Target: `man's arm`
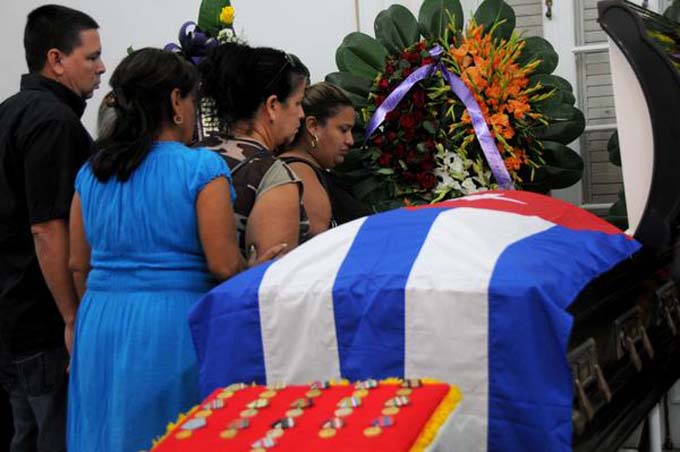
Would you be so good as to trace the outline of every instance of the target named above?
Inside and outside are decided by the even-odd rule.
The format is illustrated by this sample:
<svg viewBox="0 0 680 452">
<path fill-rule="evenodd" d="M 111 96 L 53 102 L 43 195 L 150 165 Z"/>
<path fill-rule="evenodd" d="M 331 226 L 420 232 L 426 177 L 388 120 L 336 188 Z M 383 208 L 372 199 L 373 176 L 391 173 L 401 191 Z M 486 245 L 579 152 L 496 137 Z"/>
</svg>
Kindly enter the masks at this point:
<svg viewBox="0 0 680 452">
<path fill-rule="evenodd" d="M 68 224 L 64 219 L 57 219 L 35 224 L 31 226 L 36 254 L 44 278 L 61 314 L 66 326 L 65 333 L 65 339 L 67 350 L 71 353 L 73 341 L 73 331 L 78 302 L 74 285 L 69 268 L 69 247 Z"/>
</svg>

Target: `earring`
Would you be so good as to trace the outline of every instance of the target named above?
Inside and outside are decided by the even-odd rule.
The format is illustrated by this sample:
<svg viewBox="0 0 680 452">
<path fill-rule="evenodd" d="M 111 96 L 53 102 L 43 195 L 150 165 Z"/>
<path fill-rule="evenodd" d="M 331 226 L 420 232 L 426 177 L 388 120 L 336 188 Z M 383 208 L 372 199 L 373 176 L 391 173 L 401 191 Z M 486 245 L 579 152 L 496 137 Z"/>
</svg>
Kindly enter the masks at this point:
<svg viewBox="0 0 680 452">
<path fill-rule="evenodd" d="M 311 147 L 312 149 L 316 149 L 318 145 L 318 138 L 316 135 L 312 134 L 311 135 Z"/>
<path fill-rule="evenodd" d="M 174 114 L 173 120 L 176 125 L 181 125 L 183 122 L 183 118 L 181 115 L 177 114 L 175 116 Z"/>
</svg>

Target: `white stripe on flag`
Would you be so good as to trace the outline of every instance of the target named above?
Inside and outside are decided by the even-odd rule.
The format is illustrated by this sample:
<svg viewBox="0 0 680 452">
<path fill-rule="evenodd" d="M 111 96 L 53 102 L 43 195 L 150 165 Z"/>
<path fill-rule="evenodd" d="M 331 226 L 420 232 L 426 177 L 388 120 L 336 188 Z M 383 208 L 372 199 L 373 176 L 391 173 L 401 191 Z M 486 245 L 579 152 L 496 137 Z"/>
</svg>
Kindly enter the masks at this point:
<svg viewBox="0 0 680 452">
<path fill-rule="evenodd" d="M 259 292 L 260 317 L 266 370 L 268 383 L 283 382 L 290 384 L 303 384 L 313 380 L 324 380 L 340 377 L 340 369 L 333 303 L 333 287 L 337 273 L 353 243 L 354 238 L 365 220 L 363 218 L 323 233 L 323 246 L 317 246 L 315 238 L 297 248 L 282 259 L 272 264 L 263 277 Z"/>
<path fill-rule="evenodd" d="M 415 262 L 406 285 L 405 305 L 405 377 L 429 377 L 439 379 L 459 386 L 466 402 L 460 407 L 466 411 L 457 414 L 460 424 L 466 426 L 465 432 L 461 432 L 460 440 L 480 446 L 477 450 L 486 450 L 488 403 L 488 293 L 490 280 L 498 258 L 509 245 L 524 238 L 550 228 L 553 224 L 539 218 L 481 209 L 457 208 L 442 213 L 434 222 Z"/>
</svg>

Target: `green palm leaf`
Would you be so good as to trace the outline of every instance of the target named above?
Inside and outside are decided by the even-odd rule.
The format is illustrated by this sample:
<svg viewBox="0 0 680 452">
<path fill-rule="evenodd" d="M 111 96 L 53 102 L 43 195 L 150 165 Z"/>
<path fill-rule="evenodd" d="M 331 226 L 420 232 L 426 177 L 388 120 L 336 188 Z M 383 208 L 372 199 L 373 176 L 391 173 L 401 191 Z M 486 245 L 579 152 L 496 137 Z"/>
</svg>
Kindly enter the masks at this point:
<svg viewBox="0 0 680 452">
<path fill-rule="evenodd" d="M 376 39 L 381 43 L 392 53 L 398 53 L 416 43 L 420 37 L 417 20 L 413 15 L 406 7 L 399 5 L 393 5 L 379 13 L 375 20 L 374 25 Z"/>
<path fill-rule="evenodd" d="M 388 54 L 387 49 L 380 43 L 373 38 L 363 33 L 357 32 L 353 32 L 346 36 L 336 52 L 336 63 L 340 71 L 351 73 L 355 75 L 369 80 L 373 80 L 379 72 L 383 70 L 386 58 Z"/>
<path fill-rule="evenodd" d="M 421 6 L 418 18 L 421 33 L 429 39 L 443 39 L 449 23 L 449 15 L 453 16 L 453 24 L 456 32 L 462 30 L 464 18 L 462 6 L 458 0 L 425 0 Z"/>
</svg>

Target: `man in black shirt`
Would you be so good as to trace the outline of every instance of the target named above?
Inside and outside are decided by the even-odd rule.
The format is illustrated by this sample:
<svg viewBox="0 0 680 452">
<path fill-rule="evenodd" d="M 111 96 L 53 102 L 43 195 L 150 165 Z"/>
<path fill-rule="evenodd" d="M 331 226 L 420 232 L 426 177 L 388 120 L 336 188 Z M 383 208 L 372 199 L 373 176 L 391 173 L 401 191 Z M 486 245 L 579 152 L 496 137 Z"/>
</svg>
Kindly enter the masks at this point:
<svg viewBox="0 0 680 452">
<path fill-rule="evenodd" d="M 57 5 L 47 5 L 30 12 L 24 34 L 24 45 L 29 74 L 22 76 L 20 92 L 0 104 L 0 383 L 10 396 L 15 430 L 11 451 L 65 451 L 65 419 L 68 357 L 71 350 L 78 299 L 68 267 L 68 218 L 76 173 L 93 151 L 92 139 L 79 121 L 85 109 L 85 101 L 99 85 L 101 75 L 104 71 L 97 23 L 84 13 Z"/>
</svg>

